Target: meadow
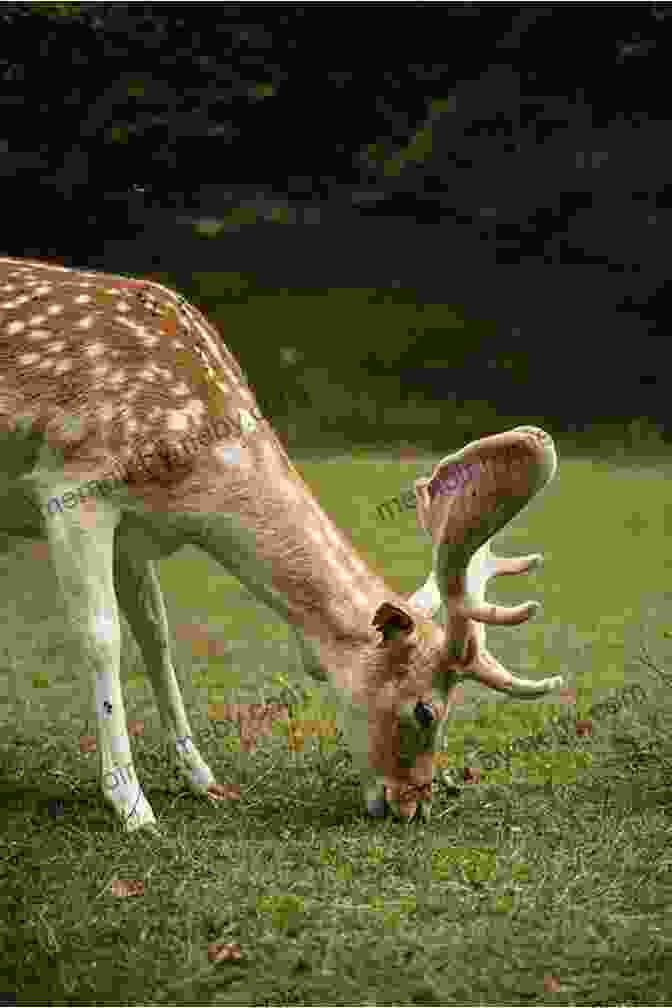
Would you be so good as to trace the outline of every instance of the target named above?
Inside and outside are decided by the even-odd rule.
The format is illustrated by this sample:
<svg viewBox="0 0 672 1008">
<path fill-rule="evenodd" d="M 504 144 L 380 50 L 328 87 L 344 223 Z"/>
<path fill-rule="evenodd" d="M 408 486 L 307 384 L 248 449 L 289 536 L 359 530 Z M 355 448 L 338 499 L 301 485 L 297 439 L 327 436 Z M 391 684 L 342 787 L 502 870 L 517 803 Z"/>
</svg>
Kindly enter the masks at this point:
<svg viewBox="0 0 672 1008">
<path fill-rule="evenodd" d="M 503 663 L 527 676 L 564 675 L 566 690 L 540 703 L 515 703 L 469 683 L 452 719 L 436 780 L 433 816 L 428 825 L 365 818 L 357 781 L 340 738 L 307 734 L 297 741 L 280 721 L 247 752 L 235 722 L 209 717 L 217 704 L 285 703 L 294 722 L 332 719 L 315 682 L 304 680 L 286 627 L 203 554 L 188 549 L 161 562 L 159 569 L 172 629 L 199 625 L 221 644 L 210 658 L 183 632 L 176 633 L 176 662 L 194 732 L 219 781 L 239 786 L 242 798 L 212 808 L 186 793 L 166 768 L 157 716 L 137 648 L 124 624 L 123 676 L 137 771 L 164 835 L 125 837 L 103 802 L 97 779 L 97 755 L 79 741 L 95 734 L 88 683 L 81 683 L 53 573 L 39 550 L 25 540 L 0 557 L 0 719 L 0 993 L 20 1004 L 566 1004 L 667 1004 L 672 994 L 670 907 L 672 903 L 670 841 L 672 678 L 672 593 L 669 589 L 670 463 L 632 455 L 609 461 L 563 455 L 561 445 L 559 474 L 546 492 L 493 541 L 496 554 L 544 553 L 544 567 L 533 575 L 491 582 L 489 597 L 509 604 L 536 597 L 545 605 L 537 619 L 519 627 L 489 629 L 488 646 Z M 392 586 L 408 594 L 428 575 L 432 549 L 409 509 L 382 524 L 375 507 L 430 471 L 439 456 L 400 460 L 397 454 L 362 452 L 297 464 L 327 510 Z M 510 751 L 511 764 L 488 769 L 487 753 Z M 608 702 L 634 683 L 642 687 L 628 703 Z M 572 730 L 607 700 L 588 732 Z M 537 734 L 538 746 L 522 754 L 515 740 Z M 459 793 L 443 775 L 444 768 L 463 781 Z"/>
</svg>

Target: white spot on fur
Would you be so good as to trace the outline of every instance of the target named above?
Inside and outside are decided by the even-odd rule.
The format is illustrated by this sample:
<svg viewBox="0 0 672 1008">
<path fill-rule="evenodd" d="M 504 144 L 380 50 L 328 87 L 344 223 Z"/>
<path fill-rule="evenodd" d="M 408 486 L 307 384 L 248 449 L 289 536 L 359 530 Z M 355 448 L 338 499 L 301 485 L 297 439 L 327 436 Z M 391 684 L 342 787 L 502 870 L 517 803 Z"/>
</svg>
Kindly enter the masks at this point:
<svg viewBox="0 0 672 1008">
<path fill-rule="evenodd" d="M 116 311 L 121 312 L 126 312 L 131 310 L 131 306 L 126 302 L 119 302 L 114 306 Z"/>
<path fill-rule="evenodd" d="M 66 345 L 66 341 L 61 340 L 50 344 L 46 349 L 50 352 L 59 352 L 63 350 Z"/>
<path fill-rule="evenodd" d="M 141 325 L 128 318 L 119 317 L 117 321 L 135 333 L 139 335 L 145 332 L 145 328 Z"/>
<path fill-rule="evenodd" d="M 183 380 L 177 385 L 171 388 L 170 390 L 173 394 L 185 396 L 191 394 L 191 390 Z"/>
<path fill-rule="evenodd" d="M 46 320 L 47 316 L 43 314 L 44 315 L 36 315 L 32 317 L 28 320 L 28 325 L 33 326 L 40 325 Z"/>
<path fill-rule="evenodd" d="M 93 300 L 91 295 L 85 294 L 76 296 L 72 301 L 77 304 L 84 304 L 89 302 Z"/>
<path fill-rule="evenodd" d="M 101 356 L 106 353 L 106 347 L 101 342 L 97 342 L 89 345 L 85 348 L 84 352 L 87 356 L 96 358 Z"/>
<path fill-rule="evenodd" d="M 53 332 L 46 330 L 35 330 L 28 333 L 25 338 L 29 341 L 37 341 L 42 339 L 49 338 L 53 337 Z"/>
<path fill-rule="evenodd" d="M 21 332 L 25 327 L 25 323 L 18 320 L 14 320 L 7 325 L 6 330 L 7 335 L 12 336 L 17 334 Z"/>
<path fill-rule="evenodd" d="M 109 384 L 118 388 L 122 386 L 126 381 L 127 373 L 124 369 L 120 369 L 108 378 L 108 384 Z"/>
<path fill-rule="evenodd" d="M 18 356 L 18 362 L 23 365 L 30 365 L 35 363 L 41 359 L 40 354 L 34 353 L 30 353 Z"/>
<path fill-rule="evenodd" d="M 242 464 L 242 454 L 240 445 L 235 445 L 225 448 L 221 448 L 217 453 L 219 457 L 227 464 L 235 464 L 239 465 Z"/>
<path fill-rule="evenodd" d="M 183 433 L 187 431 L 189 425 L 187 417 L 181 412 L 177 410 L 169 410 L 166 415 L 167 426 L 170 431 Z"/>
<path fill-rule="evenodd" d="M 53 290 L 52 285 L 48 284 L 44 284 L 36 289 L 34 293 L 40 296 L 48 294 Z M 27 296 L 24 300 L 30 300 Z"/>
<path fill-rule="evenodd" d="M 73 364 L 72 360 L 68 359 L 69 360 L 60 361 L 56 366 L 54 370 L 56 374 L 62 374 L 68 371 L 72 370 Z"/>
<path fill-rule="evenodd" d="M 89 315 L 81 318 L 76 324 L 77 328 L 84 329 L 88 329 L 92 327 L 95 321 L 95 315 Z"/>
<path fill-rule="evenodd" d="M 90 373 L 93 377 L 97 379 L 102 378 L 106 375 L 109 370 L 109 365 L 105 364 L 101 364 L 91 369 Z"/>
<path fill-rule="evenodd" d="M 47 315 L 54 315 L 62 313 L 64 310 L 64 305 L 60 304 L 52 304 L 47 309 Z"/>
<path fill-rule="evenodd" d="M 16 286 L 12 284 L 6 284 L 5 286 L 0 288 L 0 291 L 4 292 L 9 293 L 13 292 L 16 288 Z"/>
<path fill-rule="evenodd" d="M 100 420 L 105 423 L 109 423 L 114 418 L 115 412 L 114 407 L 109 404 L 104 404 L 99 408 L 98 413 Z"/>
<path fill-rule="evenodd" d="M 197 422 L 199 422 L 207 412 L 206 406 L 199 399 L 191 399 L 190 401 L 184 404 L 183 409 L 191 418 Z"/>
</svg>

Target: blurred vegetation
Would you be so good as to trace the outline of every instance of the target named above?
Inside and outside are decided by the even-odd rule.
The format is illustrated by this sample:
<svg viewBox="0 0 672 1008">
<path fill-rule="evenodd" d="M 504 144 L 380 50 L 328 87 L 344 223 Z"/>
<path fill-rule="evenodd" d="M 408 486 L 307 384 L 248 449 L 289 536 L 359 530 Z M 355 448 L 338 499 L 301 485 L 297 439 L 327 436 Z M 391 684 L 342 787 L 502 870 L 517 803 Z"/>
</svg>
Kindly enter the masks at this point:
<svg viewBox="0 0 672 1008">
<path fill-rule="evenodd" d="M 4 184 L 3 253 L 144 276 L 157 264 L 219 323 L 230 346 L 247 368 L 264 408 L 296 451 L 305 452 L 401 440 L 441 450 L 485 432 L 532 420 L 596 453 L 667 453 L 657 428 L 672 439 L 672 426 L 654 325 L 664 299 L 665 217 L 669 209 L 669 183 L 658 145 L 667 75 L 664 17 L 647 5 L 621 5 L 608 21 L 578 22 L 570 4 L 543 12 L 491 4 L 487 11 L 425 4 L 412 19 L 392 4 L 353 25 L 335 9 L 305 7 L 100 3 L 5 3 L 0 6 L 0 175 Z M 420 303 L 414 290 L 330 289 L 319 291 L 261 289 L 251 275 L 203 271 L 222 264 L 237 266 L 245 244 L 230 240 L 241 231 L 257 251 L 282 224 L 282 256 L 294 257 L 300 228 L 331 216 L 342 225 L 346 249 L 358 239 L 347 223 L 376 218 L 413 220 L 416 261 L 447 263 L 472 249 L 472 310 L 465 314 L 458 305 Z M 516 332 L 492 289 L 515 273 L 526 281 L 516 305 Z M 446 268 L 434 298 L 470 297 Z M 315 258 L 324 257 L 334 232 L 315 228 Z M 436 253 L 425 224 L 444 226 Z M 585 126 L 589 118 L 613 124 L 606 130 Z M 41 124 L 28 139 L 26 122 Z M 336 60 L 347 51 L 347 72 Z"/>
<path fill-rule="evenodd" d="M 488 433 L 531 422 L 548 429 L 566 453 L 615 458 L 639 457 L 662 458 L 669 454 L 669 436 L 651 415 L 637 415 L 636 407 L 644 408 L 641 398 L 619 402 L 620 417 L 601 414 L 576 381 L 569 394 L 556 380 L 566 363 L 559 354 L 550 369 L 546 346 L 504 340 L 494 321 L 468 317 L 461 306 L 420 302 L 412 289 L 333 288 L 322 290 L 261 287 L 253 275 L 236 272 L 184 272 L 153 275 L 157 280 L 179 290 L 208 314 L 247 374 L 263 409 L 294 456 L 308 458 L 364 448 L 412 447 L 418 451 L 447 452 Z"/>
</svg>

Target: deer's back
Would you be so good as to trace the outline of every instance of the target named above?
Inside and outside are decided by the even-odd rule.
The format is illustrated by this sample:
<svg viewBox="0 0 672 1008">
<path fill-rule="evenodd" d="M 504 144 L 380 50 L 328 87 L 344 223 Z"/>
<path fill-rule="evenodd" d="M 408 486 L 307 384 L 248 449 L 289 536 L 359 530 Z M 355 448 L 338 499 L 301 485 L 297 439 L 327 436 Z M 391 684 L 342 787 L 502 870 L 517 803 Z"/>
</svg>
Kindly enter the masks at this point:
<svg viewBox="0 0 672 1008">
<path fill-rule="evenodd" d="M 34 462 L 44 436 L 66 464 L 128 464 L 140 445 L 162 446 L 200 433 L 212 417 L 214 393 L 220 432 L 240 435 L 240 409 L 256 410 L 256 402 L 238 364 L 213 327 L 200 312 L 174 292 L 156 283 L 70 269 L 28 260 L 0 259 L 0 434 L 6 446 L 14 442 L 14 452 L 4 452 L 3 474 L 24 470 Z"/>
</svg>

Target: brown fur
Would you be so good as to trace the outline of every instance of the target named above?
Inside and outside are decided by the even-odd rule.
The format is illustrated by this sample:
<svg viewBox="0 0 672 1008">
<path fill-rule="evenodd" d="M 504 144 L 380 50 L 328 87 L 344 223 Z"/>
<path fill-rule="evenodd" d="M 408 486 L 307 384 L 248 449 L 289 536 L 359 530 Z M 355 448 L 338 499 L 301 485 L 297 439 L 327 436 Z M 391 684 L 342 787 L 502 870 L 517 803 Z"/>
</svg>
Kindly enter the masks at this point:
<svg viewBox="0 0 672 1008">
<path fill-rule="evenodd" d="M 273 587 L 287 600 L 291 619 L 317 646 L 321 662 L 335 684 L 369 709 L 371 763 L 399 793 L 428 788 L 432 776 L 431 753 L 408 771 L 398 766 L 399 703 L 432 700 L 432 674 L 441 664 L 442 631 L 416 611 L 359 557 L 351 542 L 324 513 L 265 419 L 254 433 L 240 436 L 237 407 L 262 415 L 239 365 L 202 313 L 162 286 L 108 275 L 76 272 L 41 263 L 2 259 L 0 273 L 0 433 L 13 430 L 17 416 L 29 416 L 35 431 L 46 432 L 50 446 L 61 455 L 64 473 L 75 479 L 98 479 L 114 471 L 128 478 L 130 491 L 150 513 L 211 512 L 237 514 L 254 536 L 258 555 L 271 564 Z M 179 437 L 197 434 L 212 415 L 213 374 L 225 389 L 217 401 L 218 415 L 230 423 L 231 435 L 184 458 L 170 461 L 160 453 Z M 372 620 L 382 603 L 389 603 L 409 616 L 409 627 L 400 639 L 385 642 Z M 221 450 L 238 444 L 242 454 L 240 466 L 223 460 Z M 149 458 L 146 469 L 132 459 L 138 447 Z M 448 703 L 435 712 L 442 719 L 447 713 Z"/>
</svg>

